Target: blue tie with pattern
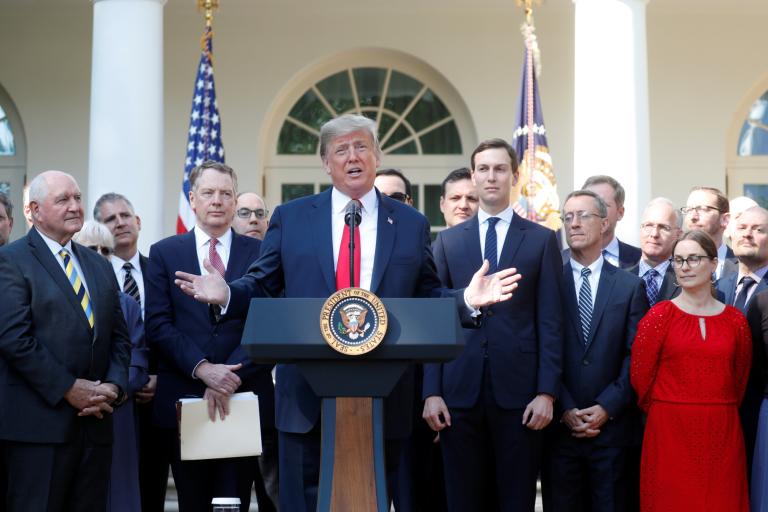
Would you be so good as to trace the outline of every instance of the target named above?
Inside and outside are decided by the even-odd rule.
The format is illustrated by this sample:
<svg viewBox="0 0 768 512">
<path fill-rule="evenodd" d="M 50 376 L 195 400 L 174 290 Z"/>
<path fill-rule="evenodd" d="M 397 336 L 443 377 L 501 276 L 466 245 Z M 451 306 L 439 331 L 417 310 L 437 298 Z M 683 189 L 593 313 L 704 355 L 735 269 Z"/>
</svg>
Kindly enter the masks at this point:
<svg viewBox="0 0 768 512">
<path fill-rule="evenodd" d="M 744 276 L 740 281 L 741 285 L 741 289 L 736 297 L 733 305 L 744 313 L 746 312 L 746 307 L 747 299 L 749 292 L 752 287 L 756 282 L 752 277 L 748 276 Z"/>
<path fill-rule="evenodd" d="M 658 300 L 659 292 L 659 288 L 656 282 L 656 277 L 660 274 L 654 269 L 649 269 L 643 276 L 646 286 L 646 293 L 648 300 L 649 306 L 653 307 Z"/>
<path fill-rule="evenodd" d="M 485 238 L 484 259 L 489 260 L 489 266 L 488 275 L 495 273 L 498 269 L 497 252 L 497 236 L 495 228 L 496 223 L 500 220 L 498 217 L 490 217 L 487 219 L 488 227 Z"/>
<path fill-rule="evenodd" d="M 591 286 L 589 281 L 589 277 L 592 271 L 587 267 L 583 267 L 581 271 L 582 282 L 579 290 L 578 301 L 579 315 L 585 346 L 586 346 L 590 330 L 593 308 Z"/>
</svg>

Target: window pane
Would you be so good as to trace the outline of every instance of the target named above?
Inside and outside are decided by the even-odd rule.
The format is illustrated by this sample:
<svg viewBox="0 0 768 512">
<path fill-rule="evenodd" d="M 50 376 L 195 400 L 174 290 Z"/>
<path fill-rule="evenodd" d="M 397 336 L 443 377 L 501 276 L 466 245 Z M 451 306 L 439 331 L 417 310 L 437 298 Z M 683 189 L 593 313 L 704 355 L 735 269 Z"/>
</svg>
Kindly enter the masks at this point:
<svg viewBox="0 0 768 512">
<path fill-rule="evenodd" d="M 328 183 L 323 183 L 325 184 L 320 184 L 319 188 L 320 192 L 322 192 L 332 187 L 332 184 Z"/>
<path fill-rule="evenodd" d="M 392 151 L 388 151 L 387 154 L 394 154 L 403 155 L 407 154 L 412 155 L 418 154 L 418 148 L 414 140 L 410 142 L 405 144 Z"/>
<path fill-rule="evenodd" d="M 314 184 L 282 184 L 281 202 L 285 203 L 293 199 L 311 195 L 314 193 Z"/>
<path fill-rule="evenodd" d="M 381 96 L 383 89 L 386 74 L 386 70 L 381 68 L 358 68 L 353 71 L 353 75 L 355 80 L 359 99 L 361 107 L 368 106 L 374 106 L 378 107 L 381 101 Z"/>
<path fill-rule="evenodd" d="M 0 155 L 6 156 L 15 154 L 15 146 L 14 137 L 8 120 L 4 110 L 0 106 Z"/>
<path fill-rule="evenodd" d="M 314 155 L 317 151 L 318 137 L 297 126 L 289 121 L 285 121 L 281 130 L 278 142 L 278 154 Z"/>
<path fill-rule="evenodd" d="M 420 140 L 423 154 L 462 154 L 461 141 L 455 123 L 451 121 L 434 130 L 428 132 L 421 136 Z"/>
<path fill-rule="evenodd" d="M 397 113 L 401 113 L 410 103 L 414 97 L 422 88 L 422 84 L 416 80 L 402 73 L 393 70 L 392 72 L 386 99 L 385 103 L 385 107 Z"/>
<path fill-rule="evenodd" d="M 310 126 L 319 130 L 323 123 L 331 119 L 331 115 L 312 90 L 308 90 L 297 102 L 293 107 L 289 114 L 292 117 Z"/>
<path fill-rule="evenodd" d="M 381 119 L 379 123 L 379 138 L 383 137 L 395 123 L 395 118 L 387 114 L 383 114 Z"/>
<path fill-rule="evenodd" d="M 406 118 L 416 132 L 418 132 L 432 125 L 437 122 L 451 116 L 441 100 L 430 91 L 427 90 Z"/>
<path fill-rule="evenodd" d="M 742 128 L 738 148 L 738 154 L 741 156 L 764 155 L 768 155 L 768 92 L 766 92 L 752 105 L 747 119 Z"/>
<path fill-rule="evenodd" d="M 414 208 L 418 209 L 421 211 L 419 207 L 419 200 L 420 194 L 419 185 L 415 184 L 412 184 L 412 191 L 411 195 Z"/>
<path fill-rule="evenodd" d="M 385 151 L 391 146 L 402 140 L 406 139 L 412 135 L 410 131 L 403 125 L 401 124 L 387 140 L 385 145 L 382 149 Z M 383 135 L 386 132 L 382 132 Z"/>
<path fill-rule="evenodd" d="M 345 70 L 329 77 L 316 84 L 317 88 L 334 108 L 338 114 L 355 108 L 354 102 L 348 74 Z"/>
<path fill-rule="evenodd" d="M 424 185 L 424 213 L 429 221 L 431 226 L 444 226 L 445 224 L 444 218 L 439 206 L 439 202 L 441 191 L 441 185 Z"/>
</svg>

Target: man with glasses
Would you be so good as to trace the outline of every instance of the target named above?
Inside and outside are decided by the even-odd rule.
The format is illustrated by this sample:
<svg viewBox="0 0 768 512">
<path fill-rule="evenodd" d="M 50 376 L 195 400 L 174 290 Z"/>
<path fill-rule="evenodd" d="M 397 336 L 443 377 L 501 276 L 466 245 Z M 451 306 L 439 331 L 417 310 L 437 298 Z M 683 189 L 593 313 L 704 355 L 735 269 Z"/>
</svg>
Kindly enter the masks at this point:
<svg viewBox="0 0 768 512">
<path fill-rule="evenodd" d="M 266 207 L 264 200 L 257 194 L 250 192 L 241 192 L 237 197 L 236 214 L 233 221 L 232 226 L 236 233 L 255 238 L 259 240 L 263 240 L 269 224 L 268 216 L 269 211 Z"/>
<path fill-rule="evenodd" d="M 680 289 L 676 286 L 675 275 L 670 261 L 675 243 L 681 235 L 682 217 L 680 212 L 669 199 L 660 197 L 651 200 L 646 207 L 641 218 L 640 231 L 640 242 L 642 254 L 639 263 L 627 270 L 642 278 L 645 284 L 648 301 L 651 307 L 660 301 L 672 299 L 679 294 Z"/>
<path fill-rule="evenodd" d="M 686 202 L 686 206 L 680 209 L 684 217 L 684 227 L 687 232 L 696 229 L 703 230 L 712 238 L 718 248 L 718 264 L 715 274 L 716 280 L 737 270 L 735 265 L 727 265 L 726 262 L 734 260 L 734 253 L 724 242 L 724 232 L 729 223 L 730 215 L 729 200 L 720 190 L 710 187 L 697 186 L 692 188 Z"/>
<path fill-rule="evenodd" d="M 560 421 L 549 431 L 548 456 L 545 474 L 550 482 L 544 509 L 554 511 L 581 510 L 610 511 L 625 511 L 627 506 L 627 489 L 639 483 L 627 481 L 627 455 L 631 446 L 639 444 L 640 411 L 635 407 L 629 379 L 630 350 L 639 321 L 649 309 L 642 283 L 639 278 L 612 265 L 602 255 L 603 235 L 609 228 L 607 206 L 600 196 L 588 189 L 569 193 L 563 206 L 563 223 L 571 257 L 563 268 L 563 291 L 561 298 L 564 317 L 563 370 L 562 383 L 554 417 Z"/>
<path fill-rule="evenodd" d="M 738 270 L 721 278 L 716 285 L 722 301 L 736 307 L 746 314 L 755 296 L 768 289 L 768 281 L 765 277 L 768 273 L 768 211 L 760 207 L 751 207 L 740 214 L 731 233 L 733 251 L 738 261 Z M 753 340 L 753 363 L 745 394 L 740 407 L 740 414 L 746 448 L 748 481 L 751 473 L 754 448 L 757 431 L 757 423 L 765 385 L 764 374 L 765 359 L 761 332 L 760 336 Z"/>
<path fill-rule="evenodd" d="M 413 206 L 411 183 L 399 169 L 382 169 L 377 171 L 374 185 L 380 192 L 397 201 Z"/>
</svg>

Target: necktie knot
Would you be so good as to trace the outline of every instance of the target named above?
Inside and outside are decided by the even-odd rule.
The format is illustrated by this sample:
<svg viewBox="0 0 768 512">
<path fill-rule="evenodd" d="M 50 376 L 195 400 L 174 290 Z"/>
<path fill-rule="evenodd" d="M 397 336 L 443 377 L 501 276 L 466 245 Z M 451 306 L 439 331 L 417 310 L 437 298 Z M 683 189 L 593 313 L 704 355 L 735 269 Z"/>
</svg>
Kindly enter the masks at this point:
<svg viewBox="0 0 768 512">
<path fill-rule="evenodd" d="M 497 217 L 489 217 L 487 220 L 487 221 L 489 225 L 489 229 L 494 228 L 495 228 L 496 223 L 501 219 Z"/>
<path fill-rule="evenodd" d="M 591 274 L 591 270 L 587 267 L 585 267 L 581 269 L 581 274 L 582 278 L 587 279 Z"/>
<path fill-rule="evenodd" d="M 744 276 L 740 281 L 741 285 L 742 283 L 742 288 L 744 288 L 748 289 L 756 282 L 752 277 L 748 276 Z"/>
<path fill-rule="evenodd" d="M 122 267 L 126 272 L 130 272 L 133 268 L 133 265 L 129 262 L 125 262 Z"/>
<path fill-rule="evenodd" d="M 62 248 L 58 253 L 62 259 L 66 260 L 69 258 L 70 258 L 69 252 L 64 248 Z"/>
<path fill-rule="evenodd" d="M 659 274 L 658 271 L 652 268 L 645 273 L 645 277 L 648 279 L 652 279 L 656 278 Z"/>
<path fill-rule="evenodd" d="M 741 288 L 739 292 L 736 297 L 733 305 L 737 308 L 743 312 L 746 312 L 746 307 L 748 300 L 748 296 L 751 288 L 757 282 L 750 276 L 743 276 L 739 281 Z"/>
</svg>

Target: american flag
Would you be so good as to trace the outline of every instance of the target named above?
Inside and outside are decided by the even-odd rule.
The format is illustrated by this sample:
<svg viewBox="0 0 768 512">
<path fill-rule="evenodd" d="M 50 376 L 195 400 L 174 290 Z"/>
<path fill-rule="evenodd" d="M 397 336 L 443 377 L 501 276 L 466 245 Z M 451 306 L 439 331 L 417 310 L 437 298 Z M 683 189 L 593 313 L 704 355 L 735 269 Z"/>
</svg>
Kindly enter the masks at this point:
<svg viewBox="0 0 768 512">
<path fill-rule="evenodd" d="M 191 110 L 183 182 L 179 200 L 179 215 L 177 221 L 177 234 L 185 233 L 195 226 L 195 216 L 189 201 L 190 182 L 188 178 L 192 169 L 207 160 L 224 162 L 224 151 L 221 136 L 220 120 L 216 98 L 212 60 L 212 29 L 208 26 L 202 40 L 202 50 L 195 85 Z"/>
</svg>

